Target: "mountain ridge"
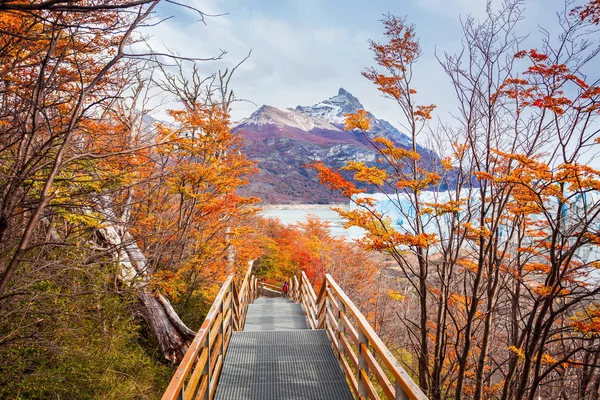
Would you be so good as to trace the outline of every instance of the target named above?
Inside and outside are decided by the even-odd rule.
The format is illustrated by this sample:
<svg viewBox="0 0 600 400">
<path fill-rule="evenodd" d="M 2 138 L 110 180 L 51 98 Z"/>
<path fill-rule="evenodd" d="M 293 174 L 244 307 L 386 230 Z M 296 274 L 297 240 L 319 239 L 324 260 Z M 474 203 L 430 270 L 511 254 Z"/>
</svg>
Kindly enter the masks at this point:
<svg viewBox="0 0 600 400">
<path fill-rule="evenodd" d="M 345 114 L 352 113 L 364 108 L 360 100 L 341 87 L 336 95 L 310 106 L 300 106 L 282 109 L 268 105 L 263 105 L 236 126 L 233 131 L 239 132 L 245 139 L 244 151 L 250 159 L 256 161 L 259 172 L 251 178 L 250 184 L 240 190 L 241 194 L 260 197 L 267 204 L 320 204 L 344 201 L 344 198 L 326 188 L 317 181 L 315 172 L 306 168 L 306 164 L 315 161 L 321 161 L 331 168 L 337 169 L 352 160 L 375 164 L 377 154 L 369 141 L 378 136 L 384 136 L 400 146 L 406 148 L 412 148 L 412 140 L 387 121 L 380 119 L 369 113 L 371 120 L 371 128 L 366 134 L 358 130 L 344 131 Z M 418 145 L 417 148 L 426 162 L 439 163 L 439 157 L 432 151 Z M 342 173 L 349 177 L 349 173 Z"/>
</svg>

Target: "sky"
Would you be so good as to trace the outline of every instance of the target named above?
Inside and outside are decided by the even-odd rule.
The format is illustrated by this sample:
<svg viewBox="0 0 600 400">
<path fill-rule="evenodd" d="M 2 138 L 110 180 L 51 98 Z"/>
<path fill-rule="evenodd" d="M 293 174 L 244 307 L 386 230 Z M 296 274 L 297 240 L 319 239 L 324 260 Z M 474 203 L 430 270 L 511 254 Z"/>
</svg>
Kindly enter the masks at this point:
<svg viewBox="0 0 600 400">
<path fill-rule="evenodd" d="M 461 20 L 470 15 L 476 18 L 485 16 L 486 0 L 239 0 L 187 0 L 187 3 L 206 13 L 220 16 L 206 17 L 204 23 L 198 20 L 198 14 L 191 10 L 166 4 L 157 10 L 161 17 L 174 17 L 151 29 L 149 41 L 155 50 L 168 49 L 182 55 L 194 57 L 211 57 L 219 54 L 221 49 L 228 52 L 220 61 L 200 63 L 200 70 L 208 75 L 216 70 L 234 66 L 251 51 L 251 57 L 240 66 L 232 80 L 232 87 L 237 98 L 245 100 L 234 104 L 232 115 L 235 121 L 248 116 L 261 105 L 266 104 L 281 108 L 313 104 L 337 94 L 338 88 L 342 87 L 357 97 L 367 110 L 399 127 L 400 118 L 396 104 L 382 97 L 374 85 L 361 75 L 361 71 L 374 64 L 367 39 L 381 40 L 383 31 L 381 20 L 386 13 L 407 17 L 415 26 L 423 50 L 416 67 L 415 82 L 419 104 L 437 104 L 436 115 L 443 121 L 448 120 L 455 106 L 452 89 L 435 56 L 459 51 L 461 47 Z M 528 40 L 535 46 L 539 39 L 539 26 L 549 27 L 550 33 L 556 26 L 556 11 L 564 7 L 564 0 L 524 0 L 526 18 L 520 29 L 531 34 Z M 501 1 L 493 0 L 492 5 L 497 6 Z"/>
</svg>

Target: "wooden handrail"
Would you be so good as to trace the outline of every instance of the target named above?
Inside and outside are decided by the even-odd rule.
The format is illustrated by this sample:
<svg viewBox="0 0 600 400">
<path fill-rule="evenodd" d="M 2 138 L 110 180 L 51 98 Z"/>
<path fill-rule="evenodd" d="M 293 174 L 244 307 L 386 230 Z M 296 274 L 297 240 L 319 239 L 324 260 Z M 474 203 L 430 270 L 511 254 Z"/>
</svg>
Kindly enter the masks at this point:
<svg viewBox="0 0 600 400">
<path fill-rule="evenodd" d="M 360 311 L 329 274 L 325 274 L 325 279 L 317 296 L 304 272 L 302 271 L 297 289 L 298 299 L 293 299 L 302 305 L 306 313 L 309 324 L 312 329 L 324 329 L 328 335 L 351 387 L 358 399 L 379 399 L 381 394 L 385 399 L 401 399 L 424 400 L 428 398 L 400 364 L 380 338 Z"/>
<path fill-rule="evenodd" d="M 300 281 L 299 294 L 300 302 L 305 311 L 307 316 L 307 320 L 311 329 L 317 329 L 318 323 L 318 314 L 317 297 L 311 284 L 304 271 L 302 271 Z"/>
<path fill-rule="evenodd" d="M 161 400 L 213 399 L 222 366 L 232 333 L 243 329 L 248 305 L 254 301 L 258 293 L 257 279 L 252 273 L 253 264 L 250 262 L 241 285 L 238 290 L 233 274 L 229 275 L 223 284 L 212 305 L 202 325 L 188 349 L 163 395 Z"/>
<path fill-rule="evenodd" d="M 282 292 L 282 288 L 279 286 L 266 283 L 261 283 L 261 286 L 270 288 L 271 289 L 278 292 Z"/>
</svg>

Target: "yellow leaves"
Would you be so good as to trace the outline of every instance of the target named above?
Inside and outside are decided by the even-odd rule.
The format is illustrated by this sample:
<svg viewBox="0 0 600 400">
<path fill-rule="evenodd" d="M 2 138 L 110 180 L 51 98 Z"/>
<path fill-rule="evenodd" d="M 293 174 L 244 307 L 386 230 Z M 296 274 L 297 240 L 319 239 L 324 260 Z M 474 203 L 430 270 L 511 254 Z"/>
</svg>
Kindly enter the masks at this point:
<svg viewBox="0 0 600 400">
<path fill-rule="evenodd" d="M 511 353 L 515 354 L 519 360 L 524 360 L 526 355 L 523 349 L 522 349 L 512 345 L 508 347 L 508 349 Z M 543 364 L 549 365 L 553 365 L 559 361 L 547 353 L 543 353 L 541 356 L 541 360 Z M 538 356 L 536 355 L 533 357 L 535 358 Z"/>
<path fill-rule="evenodd" d="M 348 211 L 337 209 L 338 214 L 349 221 L 344 226 L 347 228 L 352 226 L 361 227 L 366 231 L 366 237 L 360 240 L 363 245 L 371 250 L 384 251 L 394 248 L 410 247 L 425 248 L 429 247 L 439 242 L 437 235 L 424 233 L 419 235 L 410 233 L 400 233 L 393 228 L 391 218 L 383 216 L 376 211 L 369 211 L 362 209 L 356 209 Z"/>
<path fill-rule="evenodd" d="M 600 234 L 596 233 L 589 232 L 585 234 L 584 233 L 584 238 L 592 244 L 598 246 L 600 246 Z"/>
<path fill-rule="evenodd" d="M 574 330 L 581 333 L 585 335 L 593 335 L 595 336 L 600 335 L 600 306 L 597 302 L 586 307 L 582 310 L 578 312 L 570 319 L 569 324 Z"/>
<path fill-rule="evenodd" d="M 523 268 L 525 271 L 541 273 L 545 273 L 546 274 L 550 272 L 551 266 L 548 264 L 543 263 L 539 262 L 531 262 L 524 265 Z"/>
<path fill-rule="evenodd" d="M 457 142 L 453 142 L 452 145 L 453 152 L 454 158 L 459 160 L 463 158 L 466 152 L 470 147 L 471 146 L 467 143 L 463 143 L 463 144 Z"/>
<path fill-rule="evenodd" d="M 441 164 L 444 170 L 448 171 L 456 169 L 455 168 L 452 164 L 452 159 L 449 157 L 445 157 L 441 159 Z"/>
<path fill-rule="evenodd" d="M 377 86 L 379 91 L 392 97 L 397 100 L 400 100 L 405 93 L 405 92 L 400 85 L 401 81 L 401 77 L 395 76 L 387 76 L 379 73 L 374 69 L 370 69 L 363 72 L 362 75 L 373 82 Z"/>
<path fill-rule="evenodd" d="M 424 204 L 429 207 L 431 207 L 432 212 L 434 212 L 439 215 L 447 213 L 456 212 L 461 212 L 461 206 L 466 204 L 466 200 L 462 200 L 454 201 L 456 200 L 451 200 L 445 203 L 429 203 L 425 202 Z"/>
<path fill-rule="evenodd" d="M 533 292 L 540 296 L 541 297 L 545 297 L 550 296 L 553 292 L 554 291 L 553 287 L 549 286 L 541 285 L 539 285 L 533 288 Z"/>
<path fill-rule="evenodd" d="M 357 206 L 370 207 L 375 207 L 377 200 L 373 198 L 367 197 L 358 197 L 354 199 L 354 201 Z"/>
<path fill-rule="evenodd" d="M 364 73 L 365 76 L 379 86 L 379 90 L 394 97 L 394 88 L 399 88 L 409 64 L 412 64 L 421 51 L 414 31 L 414 27 L 407 24 L 405 20 L 392 16 L 387 16 L 383 21 L 385 28 L 385 35 L 388 39 L 388 43 L 382 44 L 370 40 L 370 46 L 375 55 L 375 59 L 378 65 L 389 72 L 389 77 L 393 77 L 398 81 L 397 84 L 391 85 L 385 82 L 376 81 L 377 75 L 374 69 Z"/>
<path fill-rule="evenodd" d="M 175 272 L 166 270 L 162 270 L 154 273 L 152 278 L 151 285 L 154 290 L 157 290 L 166 295 L 170 298 L 175 300 L 181 294 L 185 292 L 185 285 L 181 278 L 179 274 Z"/>
<path fill-rule="evenodd" d="M 344 130 L 351 130 L 358 129 L 364 131 L 368 131 L 370 128 L 370 119 L 367 112 L 363 109 L 359 109 L 356 113 L 352 114 L 345 114 L 345 125 Z"/>
<path fill-rule="evenodd" d="M 488 172 L 484 171 L 476 171 L 472 173 L 478 181 L 488 180 L 491 181 L 495 181 L 495 176 L 492 174 Z"/>
<path fill-rule="evenodd" d="M 511 352 L 516 355 L 518 359 L 523 360 L 525 359 L 525 354 L 522 349 L 518 348 L 514 346 L 509 346 L 508 349 Z"/>
<path fill-rule="evenodd" d="M 355 171 L 354 178 L 356 181 L 363 182 L 374 185 L 381 186 L 383 185 L 388 176 L 387 172 L 385 170 L 375 167 L 369 167 L 363 162 L 350 161 L 341 169 L 349 171 Z"/>
<path fill-rule="evenodd" d="M 543 353 L 541 359 L 542 363 L 548 365 L 552 365 L 558 362 L 555 358 L 550 355 L 546 353 Z"/>
<path fill-rule="evenodd" d="M 555 181 L 568 184 L 568 190 L 575 192 L 583 190 L 600 190 L 600 171 L 586 165 L 566 163 L 558 166 L 557 171 L 554 177 Z"/>
<path fill-rule="evenodd" d="M 477 262 L 470 258 L 462 258 L 458 260 L 457 259 L 457 264 L 465 269 L 475 273 L 479 271 L 479 266 Z"/>
<path fill-rule="evenodd" d="M 398 245 L 404 245 L 414 247 L 422 248 L 426 248 L 438 242 L 438 237 L 434 234 L 429 234 L 425 233 L 417 235 L 411 234 L 403 234 L 396 232 L 392 236 L 394 242 Z"/>
<path fill-rule="evenodd" d="M 414 112 L 414 116 L 415 120 L 420 121 L 424 121 L 429 120 L 433 117 L 431 117 L 431 113 L 436 107 L 437 106 L 433 104 L 425 106 L 421 105 L 417 106 L 415 111 Z"/>
<path fill-rule="evenodd" d="M 386 294 L 388 298 L 389 298 L 396 301 L 401 301 L 405 299 L 406 297 L 399 292 L 391 289 L 389 289 Z"/>
<path fill-rule="evenodd" d="M 402 160 L 412 160 L 417 161 L 421 158 L 418 152 L 411 151 L 395 145 L 392 141 L 386 138 L 382 137 L 378 137 L 374 139 L 373 138 L 373 142 L 380 145 L 379 148 L 381 153 L 397 161 Z"/>
<path fill-rule="evenodd" d="M 469 221 L 464 223 L 460 224 L 460 227 L 465 234 L 466 238 L 472 240 L 477 240 L 481 237 L 487 238 L 491 236 L 491 231 L 487 227 L 483 226 L 476 226 L 471 222 Z"/>
</svg>

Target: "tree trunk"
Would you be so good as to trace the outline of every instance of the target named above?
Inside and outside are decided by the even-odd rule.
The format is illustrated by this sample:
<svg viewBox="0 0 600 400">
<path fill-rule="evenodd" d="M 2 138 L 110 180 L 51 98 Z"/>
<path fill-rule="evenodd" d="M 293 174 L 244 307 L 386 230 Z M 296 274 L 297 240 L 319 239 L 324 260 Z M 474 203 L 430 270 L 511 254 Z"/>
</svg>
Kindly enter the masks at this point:
<svg viewBox="0 0 600 400">
<path fill-rule="evenodd" d="M 168 311 L 160 300 L 156 293 L 152 293 L 148 288 L 142 288 L 138 290 L 137 297 L 139 301 L 140 312 L 156 339 L 163 355 L 166 359 L 174 363 L 180 362 L 187 350 L 187 335 L 182 333 L 169 317 Z M 169 302 L 168 307 L 172 308 Z"/>
<path fill-rule="evenodd" d="M 178 363 L 187 350 L 187 339 L 191 339 L 195 336 L 195 332 L 188 328 L 179 317 L 169 301 L 159 291 L 150 289 L 149 284 L 151 277 L 147 261 L 145 256 L 125 226 L 116 222 L 118 221 L 107 196 L 101 196 L 102 207 L 100 211 L 107 221 L 101 229 L 100 233 L 106 242 L 114 248 L 115 256 L 120 266 L 119 277 L 121 281 L 135 290 L 139 301 L 140 312 L 156 339 L 163 355 L 166 359 L 174 363 Z"/>
</svg>

